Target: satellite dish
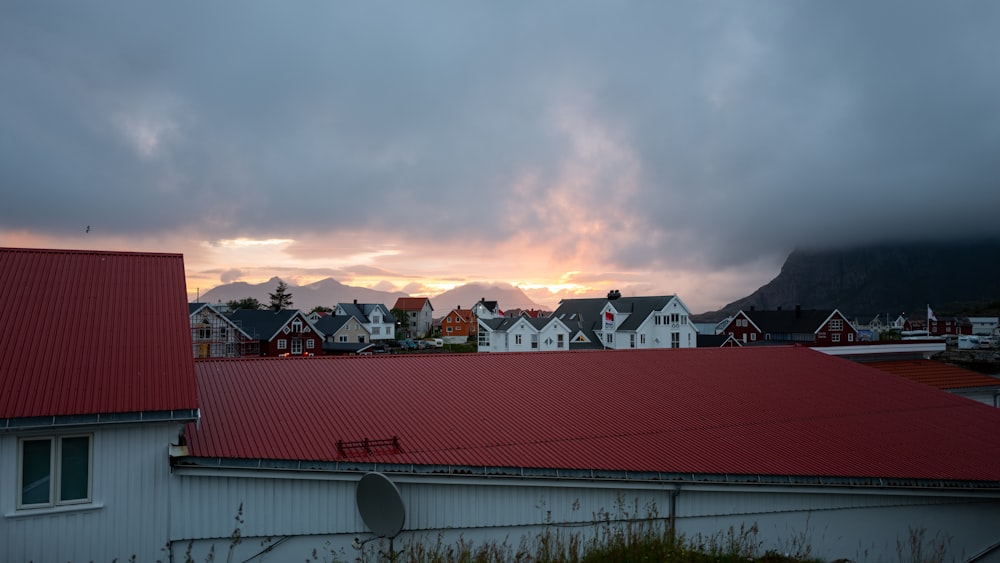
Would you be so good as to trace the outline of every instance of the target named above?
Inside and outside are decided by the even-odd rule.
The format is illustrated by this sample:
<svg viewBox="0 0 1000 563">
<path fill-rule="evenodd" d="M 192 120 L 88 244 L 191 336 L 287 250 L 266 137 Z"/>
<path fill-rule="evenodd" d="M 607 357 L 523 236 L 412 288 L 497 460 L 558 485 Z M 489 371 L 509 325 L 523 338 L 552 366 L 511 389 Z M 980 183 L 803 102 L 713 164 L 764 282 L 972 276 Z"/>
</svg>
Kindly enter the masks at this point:
<svg viewBox="0 0 1000 563">
<path fill-rule="evenodd" d="M 375 536 L 393 538 L 402 530 L 405 519 L 405 507 L 399 491 L 395 484 L 384 475 L 377 472 L 369 472 L 362 477 L 357 486 L 356 499 L 359 512 L 364 522 Z"/>
</svg>

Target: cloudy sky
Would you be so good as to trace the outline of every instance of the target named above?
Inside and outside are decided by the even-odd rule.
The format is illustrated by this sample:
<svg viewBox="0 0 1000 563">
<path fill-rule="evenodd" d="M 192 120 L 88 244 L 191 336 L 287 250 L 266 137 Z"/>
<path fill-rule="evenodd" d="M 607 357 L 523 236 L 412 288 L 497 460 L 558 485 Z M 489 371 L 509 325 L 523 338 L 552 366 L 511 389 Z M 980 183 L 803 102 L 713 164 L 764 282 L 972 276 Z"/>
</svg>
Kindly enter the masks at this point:
<svg viewBox="0 0 1000 563">
<path fill-rule="evenodd" d="M 928 2 L 683 1 L 423 2 L 47 2 L 10 0 L 0 4 L 0 246 L 183 252 L 191 294 L 236 280 L 258 283 L 276 275 L 301 285 L 329 276 L 347 284 L 428 296 L 467 282 L 507 282 L 520 286 L 539 304 L 553 304 L 562 296 L 603 294 L 616 287 L 625 295 L 677 294 L 696 312 L 718 308 L 770 281 L 791 249 L 929 237 L 1000 236 L 1000 4 L 994 1 Z"/>
</svg>

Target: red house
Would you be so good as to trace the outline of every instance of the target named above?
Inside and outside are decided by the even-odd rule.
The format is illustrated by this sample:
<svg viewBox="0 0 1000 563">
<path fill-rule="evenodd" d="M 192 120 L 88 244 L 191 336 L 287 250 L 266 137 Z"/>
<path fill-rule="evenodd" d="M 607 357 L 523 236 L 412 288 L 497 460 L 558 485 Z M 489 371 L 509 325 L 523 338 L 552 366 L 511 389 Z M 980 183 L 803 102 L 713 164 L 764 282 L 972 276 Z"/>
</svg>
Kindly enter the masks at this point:
<svg viewBox="0 0 1000 563">
<path fill-rule="evenodd" d="M 797 307 L 793 310 L 757 311 L 753 309 L 739 312 L 725 327 L 722 332 L 731 335 L 742 344 L 813 344 L 825 346 L 848 345 L 854 344 L 858 339 L 857 331 L 839 310 L 805 310 Z"/>
<path fill-rule="evenodd" d="M 260 356 L 282 356 L 289 355 L 296 356 L 317 354 L 322 352 L 323 336 L 300 310 L 256 310 L 244 309 L 231 312 L 228 317 L 259 343 Z"/>
<path fill-rule="evenodd" d="M 460 308 L 454 309 L 445 316 L 441 323 L 441 332 L 443 337 L 463 337 L 467 339 L 470 337 L 475 337 L 478 333 L 478 323 L 476 318 L 471 309 L 464 309 Z"/>
</svg>

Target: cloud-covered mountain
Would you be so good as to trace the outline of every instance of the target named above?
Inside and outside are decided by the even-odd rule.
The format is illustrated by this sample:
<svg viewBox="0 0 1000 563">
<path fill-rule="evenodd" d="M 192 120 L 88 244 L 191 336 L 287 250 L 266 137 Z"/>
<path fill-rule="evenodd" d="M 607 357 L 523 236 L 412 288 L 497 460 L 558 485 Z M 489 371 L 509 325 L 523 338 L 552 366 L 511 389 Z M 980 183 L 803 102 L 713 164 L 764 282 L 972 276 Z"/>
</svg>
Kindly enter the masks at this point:
<svg viewBox="0 0 1000 563">
<path fill-rule="evenodd" d="M 469 283 L 445 292 L 431 298 L 435 318 L 461 306 L 467 309 L 472 307 L 477 302 L 483 299 L 487 301 L 497 301 L 500 308 L 506 310 L 515 308 L 524 309 L 542 309 L 543 307 L 534 302 L 520 289 L 510 284 L 499 283 L 493 284 Z"/>
<path fill-rule="evenodd" d="M 703 320 L 717 320 L 743 309 L 754 307 L 761 310 L 801 307 L 812 309 L 838 309 L 850 315 L 886 313 L 896 315 L 904 312 L 922 316 L 928 304 L 939 314 L 973 314 L 993 309 L 1000 300 L 1000 240 L 973 240 L 967 241 L 902 244 L 887 244 L 840 250 L 798 250 L 790 254 L 777 277 L 748 296 L 730 303 L 719 310 L 697 316 Z"/>
</svg>

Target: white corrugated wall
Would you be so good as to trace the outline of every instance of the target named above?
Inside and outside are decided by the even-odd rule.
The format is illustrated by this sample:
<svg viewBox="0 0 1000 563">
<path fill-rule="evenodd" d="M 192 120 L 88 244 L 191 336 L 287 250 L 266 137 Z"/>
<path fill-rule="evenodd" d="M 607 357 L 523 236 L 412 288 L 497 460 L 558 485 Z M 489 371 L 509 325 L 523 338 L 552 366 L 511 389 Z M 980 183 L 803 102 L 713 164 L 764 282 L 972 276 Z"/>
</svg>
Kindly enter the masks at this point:
<svg viewBox="0 0 1000 563">
<path fill-rule="evenodd" d="M 176 439 L 181 426 L 175 423 L 144 423 L 64 431 L 73 435 L 93 430 L 93 503 L 65 513 L 45 509 L 16 511 L 17 468 L 17 438 L 27 434 L 0 434 L 0 504 L 0 558 L 4 561 L 71 561 L 75 562 L 125 560 L 134 555 L 138 561 L 155 561 L 163 558 L 169 535 L 168 490 L 170 483 L 169 444 Z M 31 434 L 47 436 L 58 434 L 44 432 Z"/>
<path fill-rule="evenodd" d="M 709 537 L 755 526 L 761 547 L 789 551 L 808 547 L 818 557 L 874 560 L 897 557 L 896 540 L 906 543 L 911 530 L 923 530 L 927 537 L 946 536 L 953 553 L 968 556 L 1000 540 L 1000 533 L 990 525 L 1000 517 L 1000 499 L 973 493 L 917 493 L 910 491 L 832 489 L 736 485 L 731 487 L 685 484 L 676 496 L 677 531 L 687 537 Z M 432 543 L 440 536 L 445 542 L 489 540 L 517 547 L 523 537 L 532 538 L 546 529 L 592 537 L 604 519 L 654 517 L 664 525 L 669 515 L 673 485 L 642 482 L 578 481 L 554 479 L 522 480 L 388 474 L 399 488 L 406 507 L 406 523 L 395 547 L 417 538 Z M 260 549 L 261 537 L 283 542 L 273 551 L 297 558 L 302 550 L 316 549 L 357 555 L 350 545 L 353 537 L 370 538 L 356 510 L 355 489 L 360 473 L 317 474 L 225 471 L 181 470 L 179 493 L 173 497 L 173 539 L 180 543 L 198 537 L 196 553 L 214 544 L 217 550 L 227 547 L 236 507 L 243 502 L 245 524 L 240 528 L 243 536 L 257 538 L 238 547 L 239 557 L 248 557 Z"/>
</svg>

